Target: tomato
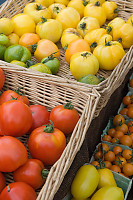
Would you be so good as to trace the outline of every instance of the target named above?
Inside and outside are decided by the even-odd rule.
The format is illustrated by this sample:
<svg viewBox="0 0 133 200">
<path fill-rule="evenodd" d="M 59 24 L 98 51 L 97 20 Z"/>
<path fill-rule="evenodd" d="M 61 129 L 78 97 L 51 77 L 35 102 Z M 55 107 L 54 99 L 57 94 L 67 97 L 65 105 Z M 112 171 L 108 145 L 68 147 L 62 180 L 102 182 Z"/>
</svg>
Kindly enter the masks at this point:
<svg viewBox="0 0 133 200">
<path fill-rule="evenodd" d="M 125 149 L 124 151 L 123 149 L 122 156 L 127 160 L 128 160 L 132 158 L 133 156 L 133 152 L 131 150 L 127 149 Z"/>
<path fill-rule="evenodd" d="M 104 161 L 105 167 L 109 169 L 110 169 L 112 165 L 110 161 Z"/>
<path fill-rule="evenodd" d="M 133 107 L 130 107 L 127 112 L 127 116 L 131 118 L 133 118 Z"/>
<path fill-rule="evenodd" d="M 43 164 L 40 160 L 34 159 L 28 159 L 26 163 L 22 166 L 17 169 L 13 172 L 13 178 L 15 182 L 24 182 L 28 184 L 32 187 L 34 188 L 32 189 L 37 189 L 41 187 L 44 183 L 48 174 L 48 170 L 46 170 Z"/>
<path fill-rule="evenodd" d="M 59 129 L 55 128 L 54 128 L 53 124 L 49 125 L 42 126 L 32 131 L 31 135 L 29 137 L 28 146 L 32 157 L 40 160 L 46 165 L 53 165 L 60 157 L 66 146 L 66 139 L 64 134 Z"/>
<path fill-rule="evenodd" d="M 58 13 L 58 14 L 56 18 L 56 20 L 60 22 L 62 24 L 63 30 L 67 28 L 76 28 L 76 27 L 80 20 L 80 16 L 77 10 L 71 7 L 67 7 L 63 9 Z"/>
<path fill-rule="evenodd" d="M 133 133 L 132 133 L 129 135 L 132 140 L 133 143 Z"/>
<path fill-rule="evenodd" d="M 84 5 L 84 1 L 78 0 L 72 0 L 68 3 L 67 7 L 72 7 L 77 10 L 80 15 L 80 17 L 81 19 L 84 15 L 84 7 L 85 9 Z"/>
<path fill-rule="evenodd" d="M 77 40 L 72 40 L 74 41 L 70 42 L 65 52 L 65 59 L 67 63 L 70 63 L 71 56 L 78 52 L 86 51 L 90 51 L 90 47 L 88 43 L 83 39 L 75 39 Z"/>
<path fill-rule="evenodd" d="M 67 6 L 70 0 L 57 0 L 53 1 L 56 3 L 60 3 L 66 5 Z"/>
<path fill-rule="evenodd" d="M 52 18 L 55 19 L 57 15 L 62 9 L 66 8 L 67 7 L 63 4 L 58 3 L 54 3 L 49 6 L 49 10 L 51 11 Z"/>
<path fill-rule="evenodd" d="M 2 69 L 1 67 L 0 69 L 0 91 L 2 89 L 5 81 L 5 75 L 3 70 Z"/>
<path fill-rule="evenodd" d="M 15 170 L 26 162 L 28 158 L 27 157 L 27 151 L 23 143 L 22 143 L 17 139 L 13 137 L 9 136 L 1 136 L 0 139 L 0 150 L 1 148 L 0 161 L 1 165 L 0 166 L 0 171 L 3 172 L 11 172 Z"/>
<path fill-rule="evenodd" d="M 105 10 L 100 6 L 100 2 L 98 0 L 95 4 L 91 3 L 86 6 L 84 10 L 84 16 L 87 17 L 85 16 L 92 17 L 93 17 L 97 19 L 99 23 L 100 27 L 101 26 L 105 23 L 106 19 L 106 17 Z"/>
<path fill-rule="evenodd" d="M 2 33 L 6 35 L 8 35 L 12 33 L 14 29 L 13 23 L 12 23 L 11 19 L 7 18 L 1 18 L 0 21 L 0 33 Z"/>
<path fill-rule="evenodd" d="M 120 156 L 116 156 L 114 163 L 114 164 L 119 166 L 121 168 L 127 163 L 126 159 L 124 157 Z"/>
<path fill-rule="evenodd" d="M 78 82 L 85 83 L 86 84 L 97 85 L 101 82 L 100 78 L 95 75 L 91 74 L 87 74 L 89 75 L 86 75 L 82 77 L 79 79 L 78 78 Z"/>
<path fill-rule="evenodd" d="M 123 167 L 122 172 L 123 170 L 123 173 L 127 176 L 132 176 L 133 174 L 133 165 L 129 163 L 126 163 Z"/>
<path fill-rule="evenodd" d="M 128 105 L 127 108 L 133 107 L 133 104 L 132 103 Z"/>
<path fill-rule="evenodd" d="M 32 131 L 37 128 L 45 124 L 48 124 L 49 122 L 49 118 L 50 114 L 45 106 L 39 105 L 32 105 L 31 104 L 30 109 L 32 113 L 32 125 L 30 129 L 30 131 Z"/>
<path fill-rule="evenodd" d="M 33 188 L 27 184 L 23 182 L 15 182 L 13 183 L 12 183 L 5 187 L 4 189 L 0 195 L 0 199 L 3 200 L 14 200 L 12 199 L 17 200 L 29 200 L 33 199 L 31 200 L 36 200 L 37 197 L 35 192 Z"/>
<path fill-rule="evenodd" d="M 54 0 L 36 0 L 34 1 L 42 5 L 47 7 L 54 3 Z"/>
<path fill-rule="evenodd" d="M 8 46 L 9 42 L 9 38 L 5 35 L 2 33 L 0 33 L 0 45 Z"/>
<path fill-rule="evenodd" d="M 111 138 L 112 139 L 110 135 L 104 135 L 102 138 L 103 141 L 111 142 Z"/>
<path fill-rule="evenodd" d="M 34 53 L 34 55 L 36 58 L 37 59 L 40 61 L 44 58 L 50 56 L 52 53 L 54 57 L 58 57 L 60 56 L 60 52 L 56 44 L 55 45 L 52 41 L 45 39 L 43 39 L 41 40 L 37 43 L 37 47 Z"/>
<path fill-rule="evenodd" d="M 111 170 L 117 173 L 121 173 L 121 168 L 117 165 L 113 165 L 110 167 L 110 171 Z"/>
<path fill-rule="evenodd" d="M 133 77 L 129 82 L 129 86 L 133 88 Z"/>
<path fill-rule="evenodd" d="M 102 143 L 98 146 L 98 150 L 104 152 L 104 153 L 108 151 L 109 151 L 109 146 L 107 144 L 103 143 Z"/>
<path fill-rule="evenodd" d="M 113 128 L 112 128 L 108 130 L 108 135 L 110 135 L 111 137 L 115 137 L 114 136 L 116 132 L 117 131 Z"/>
<path fill-rule="evenodd" d="M 120 112 L 121 115 L 127 115 L 128 108 L 123 108 Z"/>
<path fill-rule="evenodd" d="M 127 21 L 126 23 L 131 24 L 129 25 L 133 25 L 133 15 L 131 15 Z"/>
<path fill-rule="evenodd" d="M 99 152 L 95 153 L 94 158 L 97 160 L 102 159 L 103 156 L 102 151 L 97 151 Z"/>
<path fill-rule="evenodd" d="M 84 37 L 86 34 L 95 29 L 99 29 L 100 27 L 99 23 L 97 19 L 93 17 L 83 17 L 80 21 L 77 26 L 77 30 L 82 37 Z"/>
<path fill-rule="evenodd" d="M 6 47 L 2 45 L 0 45 L 0 60 L 4 60 L 4 54 L 6 50 Z"/>
<path fill-rule="evenodd" d="M 121 125 L 116 126 L 115 130 L 116 128 L 116 131 L 122 131 L 124 134 L 128 132 L 128 126 L 124 123 Z"/>
<path fill-rule="evenodd" d="M 124 49 L 119 45 L 121 44 L 115 41 L 111 41 L 109 42 L 108 42 L 104 45 L 100 45 L 95 48 L 93 52 L 94 56 L 96 56 L 99 62 L 100 68 L 106 70 L 112 70 L 119 64 L 123 57 L 124 57 L 125 53 Z"/>
<path fill-rule="evenodd" d="M 124 99 L 122 101 L 124 105 L 128 105 L 131 104 L 131 100 L 130 96 L 126 96 L 122 98 Z"/>
<path fill-rule="evenodd" d="M 126 146 L 127 146 L 131 147 L 132 143 L 132 140 L 130 136 L 126 135 L 122 136 L 120 139 L 120 143 Z"/>
<path fill-rule="evenodd" d="M 115 160 L 115 156 L 114 152 L 110 151 L 108 151 L 104 156 L 104 160 L 107 161 L 113 162 Z"/>
<path fill-rule="evenodd" d="M 95 75 L 98 72 L 99 68 L 99 63 L 96 57 L 91 53 L 87 51 L 81 51 L 83 52 L 74 53 L 76 54 L 72 55 L 70 62 L 70 70 L 72 74 L 77 80 L 86 75 L 91 74 Z"/>
<path fill-rule="evenodd" d="M 118 114 L 119 115 L 117 115 L 113 118 L 113 122 L 114 126 L 122 126 L 120 125 L 124 124 L 125 120 L 123 116 Z"/>
<path fill-rule="evenodd" d="M 97 161 L 93 161 L 90 163 L 96 167 L 100 167 L 99 162 Z"/>
<path fill-rule="evenodd" d="M 121 131 L 116 131 L 115 135 L 114 136 L 114 137 L 120 139 L 123 135 L 124 137 L 124 133 Z"/>
<path fill-rule="evenodd" d="M 26 68 L 27 66 L 25 63 L 17 60 L 13 60 L 9 63 L 16 65 L 21 66 Z"/>
<path fill-rule="evenodd" d="M 117 17 L 118 13 L 118 11 L 117 4 L 115 2 L 105 1 L 102 5 L 103 8 L 105 12 L 107 20 L 111 20 Z"/>
<path fill-rule="evenodd" d="M 50 115 L 50 119 L 53 123 L 55 127 L 62 131 L 63 133 L 67 135 L 73 132 L 74 129 L 79 119 L 79 115 L 77 111 L 75 110 L 73 105 L 69 102 L 64 105 L 59 105 L 54 107 L 51 111 Z"/>
<path fill-rule="evenodd" d="M 116 138 L 112 138 L 111 141 L 111 143 L 118 144 L 120 140 Z"/>
<path fill-rule="evenodd" d="M 16 100 L 12 100 L 7 102 L 6 102 L 1 105 L 0 114 L 0 126 L 2 131 L 5 135 L 9 135 L 17 137 L 26 134 L 31 127 L 32 123 L 32 114 L 30 109 L 27 105 L 20 101 Z"/>
<path fill-rule="evenodd" d="M 24 7 L 24 13 L 28 15 L 33 19 L 36 24 L 39 24 L 37 23 L 41 22 L 41 18 L 45 18 L 50 19 L 51 17 L 51 13 L 49 9 L 45 7 L 38 3 L 34 2 L 32 3 L 25 4 L 27 5 Z"/>
<path fill-rule="evenodd" d="M 28 68 L 35 71 L 38 71 L 42 73 L 52 74 L 51 70 L 44 64 L 42 63 L 37 63 L 33 65 Z"/>
<path fill-rule="evenodd" d="M 4 188 L 5 188 L 6 184 L 4 175 L 0 172 L 0 194 Z"/>
<path fill-rule="evenodd" d="M 98 185 L 99 179 L 99 174 L 95 167 L 92 165 L 82 165 L 84 166 L 80 167 L 76 174 L 76 175 L 72 183 L 71 188 L 71 192 L 72 194 L 75 199 L 81 199 L 79 198 L 83 199 L 87 198 L 94 192 Z"/>
<path fill-rule="evenodd" d="M 92 3 L 94 4 L 98 1 L 96 0 L 90 0 L 89 3 Z M 105 1 L 106 0 L 104 0 L 99 0 L 101 6 Z M 84 0 L 86 1 L 88 0 Z"/>
<path fill-rule="evenodd" d="M 122 148 L 119 146 L 115 146 L 113 149 L 114 154 L 116 155 L 122 153 Z"/>
<path fill-rule="evenodd" d="M 129 126 L 128 129 L 128 131 L 130 134 L 133 133 L 133 126 Z"/>
<path fill-rule="evenodd" d="M 34 33 L 35 31 L 35 23 L 33 19 L 28 15 L 23 13 L 19 14 L 18 14 L 13 17 L 12 20 L 14 28 L 14 33 L 15 33 L 20 37 L 25 33 Z"/>
<path fill-rule="evenodd" d="M 128 128 L 133 126 L 133 121 L 129 121 L 127 125 L 128 127 Z"/>
<path fill-rule="evenodd" d="M 108 42 L 109 42 L 113 40 L 112 36 L 108 34 L 105 34 L 99 39 L 98 44 L 99 45 L 104 45 Z"/>
<path fill-rule="evenodd" d="M 19 42 L 19 36 L 17 34 L 13 33 L 12 33 L 9 35 L 8 36 L 10 44 L 11 45 L 18 44 Z"/>
</svg>

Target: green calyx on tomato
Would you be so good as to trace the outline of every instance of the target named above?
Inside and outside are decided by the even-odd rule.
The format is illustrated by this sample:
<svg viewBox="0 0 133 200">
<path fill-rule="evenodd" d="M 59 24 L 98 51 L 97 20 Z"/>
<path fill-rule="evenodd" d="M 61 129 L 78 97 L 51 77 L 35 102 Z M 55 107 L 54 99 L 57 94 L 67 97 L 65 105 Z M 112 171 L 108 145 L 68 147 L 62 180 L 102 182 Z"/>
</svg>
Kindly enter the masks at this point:
<svg viewBox="0 0 133 200">
<path fill-rule="evenodd" d="M 110 26 L 107 26 L 106 30 L 107 28 L 107 33 L 109 33 L 113 30 L 112 29 Z"/>
<path fill-rule="evenodd" d="M 72 102 L 69 102 L 65 104 L 64 107 L 65 109 L 69 109 L 70 110 L 74 109 L 74 106 L 70 103 Z"/>
<path fill-rule="evenodd" d="M 28 68 L 33 65 L 35 65 L 35 63 L 33 61 L 29 60 L 28 59 L 25 63 L 27 67 L 25 68 Z"/>
<path fill-rule="evenodd" d="M 7 191 L 10 192 L 10 188 L 8 184 L 7 189 Z"/>
<path fill-rule="evenodd" d="M 39 23 L 43 23 L 47 22 L 47 19 L 43 17 L 41 17 L 41 22 Z"/>
<path fill-rule="evenodd" d="M 53 133 L 54 131 L 54 125 L 52 121 L 50 119 L 50 123 L 45 125 L 47 127 L 44 128 L 44 132 L 49 133 Z"/>
<path fill-rule="evenodd" d="M 42 5 L 37 5 L 36 8 L 36 10 L 43 10 Z"/>
<path fill-rule="evenodd" d="M 83 5 L 86 6 L 88 5 L 89 1 L 85 0 L 83 0 Z"/>
<path fill-rule="evenodd" d="M 91 47 L 95 48 L 96 46 L 97 48 L 97 42 L 93 42 L 91 45 Z"/>
<path fill-rule="evenodd" d="M 49 172 L 47 169 L 43 169 L 41 173 L 43 179 L 46 180 L 47 176 L 48 176 Z"/>
<path fill-rule="evenodd" d="M 114 12 L 115 14 L 119 12 L 118 8 L 114 9 Z"/>
<path fill-rule="evenodd" d="M 10 42 L 8 37 L 2 33 L 0 33 L 0 45 L 8 46 Z"/>
<path fill-rule="evenodd" d="M 4 60 L 4 56 L 6 49 L 6 47 L 2 45 L 0 45 L 0 60 Z"/>
<path fill-rule="evenodd" d="M 98 0 L 95 4 L 95 6 L 100 6 L 100 2 Z"/>
<path fill-rule="evenodd" d="M 92 55 L 88 52 L 84 52 L 86 53 L 82 53 L 81 56 L 86 57 L 86 58 Z"/>
<path fill-rule="evenodd" d="M 84 32 L 85 34 L 86 24 L 84 21 L 81 25 L 80 23 L 80 30 L 81 28 L 83 30 L 83 34 Z"/>
</svg>

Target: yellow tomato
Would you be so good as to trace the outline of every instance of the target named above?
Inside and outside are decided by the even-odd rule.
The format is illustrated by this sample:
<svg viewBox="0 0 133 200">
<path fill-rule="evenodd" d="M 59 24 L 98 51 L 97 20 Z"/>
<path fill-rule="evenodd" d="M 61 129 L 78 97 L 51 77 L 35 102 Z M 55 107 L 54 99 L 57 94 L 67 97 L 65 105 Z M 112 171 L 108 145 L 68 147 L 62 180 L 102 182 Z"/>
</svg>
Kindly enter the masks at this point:
<svg viewBox="0 0 133 200">
<path fill-rule="evenodd" d="M 105 1 L 107 2 L 104 2 L 102 6 L 104 9 L 106 14 L 106 18 L 109 20 L 111 20 L 115 18 L 116 16 L 117 18 L 118 12 L 117 4 L 115 2 L 109 1 Z"/>
<path fill-rule="evenodd" d="M 106 30 L 103 28 L 99 28 L 101 29 L 96 29 L 91 31 L 85 35 L 84 39 L 87 41 L 91 48 L 92 53 L 94 49 L 96 47 L 97 47 L 98 42 L 101 37 L 105 34 L 106 34 Z"/>
<path fill-rule="evenodd" d="M 98 1 L 100 2 L 100 6 L 101 5 L 106 1 L 104 0 L 90 0 L 89 2 L 94 4 Z"/>
<path fill-rule="evenodd" d="M 43 20 L 42 18 L 42 22 L 38 23 L 36 27 L 36 32 L 40 37 L 42 39 L 46 39 L 50 40 L 55 43 L 58 42 L 62 34 L 63 29 L 62 28 L 62 24 L 58 21 L 54 19 L 48 19 L 44 18 Z"/>
<path fill-rule="evenodd" d="M 76 9 L 75 9 L 71 7 L 68 7 L 62 10 L 61 11 L 57 16 L 56 19 L 58 21 L 62 24 L 63 28 L 63 29 L 70 28 L 76 28 L 76 27 L 80 20 L 80 16 Z"/>
<path fill-rule="evenodd" d="M 77 26 L 77 30 L 82 37 L 84 37 L 86 34 L 95 29 L 99 29 L 100 27 L 99 23 L 97 19 L 93 17 L 83 17 L 80 22 L 79 22 Z"/>
<path fill-rule="evenodd" d="M 24 13 L 32 17 L 32 18 L 35 22 L 36 24 L 41 21 L 42 16 L 43 18 L 47 18 L 47 19 L 51 18 L 51 13 L 49 9 L 45 7 L 42 7 L 44 6 L 37 4 L 39 3 L 30 3 L 26 5 L 24 9 Z"/>
<path fill-rule="evenodd" d="M 55 19 L 57 15 L 62 9 L 66 8 L 66 6 L 62 4 L 58 3 L 53 3 L 55 4 L 51 4 L 49 7 L 50 13 L 51 11 L 52 18 L 54 18 Z"/>
<path fill-rule="evenodd" d="M 13 33 L 12 33 L 9 35 L 8 36 L 10 43 L 10 45 L 18 44 L 19 42 L 19 36 L 17 34 Z"/>
<path fill-rule="evenodd" d="M 131 15 L 129 19 L 128 19 L 126 23 L 127 23 L 133 26 L 133 15 Z"/>
<path fill-rule="evenodd" d="M 72 74 L 77 80 L 86 75 L 91 74 L 95 75 L 98 72 L 99 68 L 99 64 L 98 60 L 93 54 L 88 51 L 85 51 L 76 53 L 74 55 L 73 54 L 70 60 L 70 70 Z"/>
<path fill-rule="evenodd" d="M 115 41 L 112 41 L 105 44 L 106 45 L 101 45 L 97 46 L 93 52 L 94 56 L 95 55 L 99 62 L 100 68 L 106 70 L 112 70 L 118 65 L 125 54 L 125 52 L 120 43 Z"/>
<path fill-rule="evenodd" d="M 72 7 L 76 9 L 79 13 L 81 18 L 84 16 L 84 6 L 82 1 L 80 0 L 72 0 L 68 3 L 67 7 Z"/>
<path fill-rule="evenodd" d="M 56 3 L 60 3 L 66 5 L 67 6 L 70 0 L 57 0 L 53 1 Z"/>
<path fill-rule="evenodd" d="M 107 33 L 109 33 L 113 38 L 113 34 L 116 32 L 117 32 L 118 29 L 124 24 L 125 24 L 125 21 L 121 18 L 118 17 L 114 19 L 108 24 L 109 25 L 105 28 L 107 29 Z"/>
<path fill-rule="evenodd" d="M 35 23 L 33 19 L 28 15 L 24 14 L 19 14 L 15 15 L 12 19 L 12 20 L 14 27 L 14 33 L 15 33 L 19 36 L 21 36 L 25 33 L 34 33 L 35 31 Z"/>
<path fill-rule="evenodd" d="M 68 48 L 66 47 L 70 44 L 69 43 L 76 39 L 82 38 L 76 29 L 72 28 L 67 28 L 69 29 L 65 29 L 62 35 L 61 40 L 61 44 L 63 48 Z"/>
<path fill-rule="evenodd" d="M 113 39 L 111 35 L 107 34 L 105 34 L 99 39 L 98 44 L 99 45 L 105 45 L 106 41 L 107 42 L 113 41 L 111 40 Z"/>
<path fill-rule="evenodd" d="M 101 27 L 105 22 L 106 20 L 106 15 L 104 9 L 101 7 L 99 2 L 98 1 L 94 4 L 92 4 L 92 3 L 87 5 L 84 10 L 84 16 L 93 17 L 95 17 L 98 21 Z"/>
<path fill-rule="evenodd" d="M 122 44 L 123 48 L 130 48 L 133 44 L 133 26 L 127 23 L 126 23 L 123 25 L 114 33 L 113 38 L 114 40 L 118 41 Z"/>
<path fill-rule="evenodd" d="M 55 0 L 35 0 L 35 2 L 47 7 L 48 7 L 55 2 L 53 1 Z"/>
<path fill-rule="evenodd" d="M 12 23 L 11 19 L 7 18 L 1 18 L 0 21 L 0 33 L 2 33 L 6 35 L 8 35 L 12 33 L 14 29 L 13 23 Z"/>
</svg>

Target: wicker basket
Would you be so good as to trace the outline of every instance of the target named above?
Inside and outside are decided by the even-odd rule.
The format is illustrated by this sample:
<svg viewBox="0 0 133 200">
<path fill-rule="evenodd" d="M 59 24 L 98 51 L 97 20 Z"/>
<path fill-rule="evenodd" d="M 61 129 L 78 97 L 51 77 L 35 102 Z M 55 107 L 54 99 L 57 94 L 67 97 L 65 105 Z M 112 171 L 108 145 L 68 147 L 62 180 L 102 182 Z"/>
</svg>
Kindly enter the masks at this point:
<svg viewBox="0 0 133 200">
<path fill-rule="evenodd" d="M 133 46 L 129 49 L 119 65 L 112 71 L 99 70 L 98 75 L 104 76 L 107 79 L 97 85 L 89 85 L 82 83 L 77 82 L 71 74 L 70 71 L 69 66 L 66 62 L 64 56 L 64 51 L 61 47 L 60 43 L 57 44 L 60 50 L 61 54 L 60 59 L 61 57 L 61 66 L 57 76 L 43 74 L 42 76 L 48 80 L 56 81 L 58 82 L 62 82 L 62 84 L 69 84 L 69 87 L 74 88 L 78 88 L 82 91 L 87 91 L 92 87 L 96 89 L 101 95 L 101 96 L 97 109 L 96 117 L 98 115 L 100 111 L 107 103 L 109 98 L 116 88 L 118 88 L 124 79 L 124 78 L 128 72 L 132 67 L 133 63 Z M 0 17 L 8 17 L 10 18 L 19 13 L 24 11 L 23 10 L 24 6 L 29 2 L 32 2 L 32 0 L 7 0 L 3 5 L 0 10 Z M 119 11 L 119 15 L 118 16 L 122 18 L 126 21 L 133 13 L 133 1 L 131 0 L 113 0 L 117 3 Z M 13 67 L 13 65 L 5 62 L 0 61 L 0 68 L 2 64 L 3 65 Z M 35 73 L 40 76 L 40 73 Z M 35 61 L 34 57 L 31 58 Z M 18 66 L 18 68 L 20 68 L 21 69 L 22 68 Z"/>
<path fill-rule="evenodd" d="M 38 76 L 31 72 L 24 71 L 20 71 L 16 68 L 13 69 L 8 66 L 2 67 L 4 71 L 6 79 L 4 85 L 3 90 L 12 89 L 17 89 L 18 87 L 22 87 L 25 94 L 29 99 L 31 104 L 38 104 L 46 106 L 49 111 L 55 106 L 66 103 L 66 102 L 71 101 L 75 108 L 78 112 L 80 114 L 80 118 L 71 136 L 67 136 L 67 145 L 61 157 L 51 168 L 48 176 L 46 182 L 41 190 L 37 191 L 39 193 L 37 200 L 52 200 L 54 195 L 59 187 L 76 154 L 80 149 L 85 137 L 85 135 L 93 117 L 100 96 L 96 90 L 92 88 L 87 93 L 81 92 L 78 90 L 72 89 L 68 87 L 62 85 L 62 83 L 55 83 L 48 80 L 44 80 L 44 77 Z M 7 183 L 13 182 L 12 175 L 11 173 L 6 173 Z M 19 138 L 27 147 L 28 136 L 26 135 Z"/>
</svg>

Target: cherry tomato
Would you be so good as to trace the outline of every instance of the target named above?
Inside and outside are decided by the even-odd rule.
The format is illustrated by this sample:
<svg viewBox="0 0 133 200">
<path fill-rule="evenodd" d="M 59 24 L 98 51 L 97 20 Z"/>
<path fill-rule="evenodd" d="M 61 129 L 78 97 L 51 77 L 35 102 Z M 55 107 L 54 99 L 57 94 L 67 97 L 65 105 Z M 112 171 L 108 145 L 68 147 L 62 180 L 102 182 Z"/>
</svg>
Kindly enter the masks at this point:
<svg viewBox="0 0 133 200">
<path fill-rule="evenodd" d="M 127 115 L 128 108 L 123 108 L 120 112 L 121 115 Z"/>
<path fill-rule="evenodd" d="M 129 121 L 127 125 L 129 127 L 127 128 L 132 127 L 133 127 L 133 121 Z"/>
<path fill-rule="evenodd" d="M 116 156 L 114 163 L 114 164 L 119 166 L 121 168 L 127 163 L 126 159 L 124 157 L 120 156 Z"/>
<path fill-rule="evenodd" d="M 124 123 L 120 126 L 116 126 L 115 130 L 116 128 L 116 131 L 122 131 L 124 134 L 128 132 L 128 126 Z"/>
<path fill-rule="evenodd" d="M 114 136 L 116 132 L 117 131 L 113 128 L 112 128 L 108 130 L 108 135 L 110 135 L 111 137 L 115 137 Z"/>
<path fill-rule="evenodd" d="M 132 158 L 133 156 L 133 154 L 131 150 L 127 149 L 125 149 L 124 151 L 123 149 L 122 156 L 127 160 L 128 160 Z"/>
<path fill-rule="evenodd" d="M 104 156 L 104 160 L 107 161 L 113 162 L 115 160 L 115 156 L 114 152 L 110 151 L 108 151 Z"/>
<path fill-rule="evenodd" d="M 122 148 L 119 146 L 115 146 L 113 149 L 114 154 L 116 155 L 122 153 Z"/>
<path fill-rule="evenodd" d="M 74 129 L 79 119 L 79 115 L 77 111 L 74 108 L 70 102 L 63 105 L 59 105 L 53 108 L 50 114 L 50 119 L 53 123 L 55 127 L 62 131 L 64 134 L 68 134 L 72 133 L 72 132 Z"/>
<path fill-rule="evenodd" d="M 126 163 L 123 167 L 122 172 L 123 170 L 123 173 L 127 176 L 132 176 L 133 174 L 133 165 L 129 163 Z"/>
<path fill-rule="evenodd" d="M 118 144 L 120 140 L 116 138 L 112 138 L 111 141 L 111 143 Z"/>
<path fill-rule="evenodd" d="M 121 168 L 120 167 L 116 165 L 112 165 L 110 168 L 110 170 L 114 171 L 118 173 L 121 173 Z"/>
<path fill-rule="evenodd" d="M 5 80 L 5 76 L 4 72 L 0 67 L 0 90 L 1 90 L 4 84 Z"/>
<path fill-rule="evenodd" d="M 127 108 L 133 107 L 133 103 L 132 103 L 128 105 Z"/>
<path fill-rule="evenodd" d="M 0 172 L 0 194 L 6 185 L 5 179 L 4 175 Z"/>
<path fill-rule="evenodd" d="M 100 166 L 98 161 L 94 161 L 90 163 L 96 167 L 100 167 Z"/>
<path fill-rule="evenodd" d="M 113 124 L 116 126 L 121 126 L 125 121 L 124 117 L 121 115 L 116 115 L 113 119 Z"/>
<path fill-rule="evenodd" d="M 132 78 L 129 82 L 129 86 L 133 88 L 133 80 Z"/>
<path fill-rule="evenodd" d="M 110 135 L 104 135 L 102 138 L 103 141 L 111 142 L 111 138 L 112 139 Z"/>
<path fill-rule="evenodd" d="M 102 159 L 103 155 L 101 151 L 98 151 L 94 156 L 95 159 L 97 160 Z"/>
<path fill-rule="evenodd" d="M 107 144 L 103 143 L 98 146 L 98 150 L 104 152 L 102 151 L 106 152 L 109 151 L 109 146 Z"/>
<path fill-rule="evenodd" d="M 128 105 L 131 104 L 131 100 L 130 96 L 126 96 L 122 98 L 124 99 L 122 101 L 124 105 Z"/>
<path fill-rule="evenodd" d="M 127 115 L 128 117 L 133 118 L 133 107 L 130 107 L 128 110 Z"/>
<path fill-rule="evenodd" d="M 106 168 L 110 169 L 112 165 L 113 164 L 109 161 L 104 161 L 105 165 L 105 169 Z"/>
<path fill-rule="evenodd" d="M 115 135 L 114 136 L 114 137 L 120 139 L 123 135 L 124 137 L 124 133 L 121 131 L 116 131 Z"/>
<path fill-rule="evenodd" d="M 120 143 L 126 146 L 129 146 L 129 148 L 132 144 L 132 140 L 130 136 L 126 135 L 122 136 L 120 139 Z"/>
</svg>

